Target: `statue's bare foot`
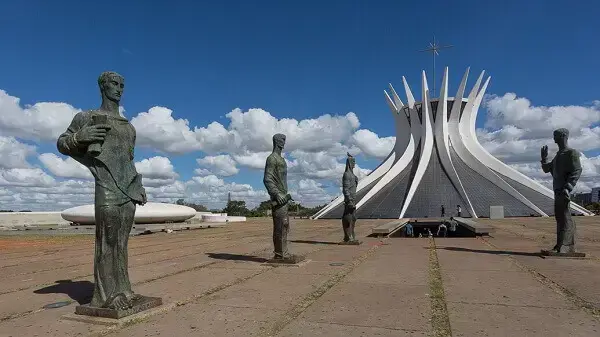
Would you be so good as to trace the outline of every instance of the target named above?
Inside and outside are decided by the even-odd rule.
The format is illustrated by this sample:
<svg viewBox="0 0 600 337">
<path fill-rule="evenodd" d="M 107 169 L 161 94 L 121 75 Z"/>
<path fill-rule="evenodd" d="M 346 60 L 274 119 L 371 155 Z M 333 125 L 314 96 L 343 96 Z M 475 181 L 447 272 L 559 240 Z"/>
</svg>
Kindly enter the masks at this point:
<svg viewBox="0 0 600 337">
<path fill-rule="evenodd" d="M 136 294 L 132 291 L 125 291 L 124 294 L 129 302 L 132 303 L 142 297 L 141 296 L 141 295 Z"/>
<path fill-rule="evenodd" d="M 108 306 L 108 308 L 116 310 L 125 310 L 131 308 L 131 302 L 127 297 L 125 294 L 121 293 L 116 295 Z"/>
<path fill-rule="evenodd" d="M 561 246 L 558 252 L 564 254 L 570 254 L 575 252 L 574 246 L 568 246 L 562 245 L 564 246 Z"/>
</svg>

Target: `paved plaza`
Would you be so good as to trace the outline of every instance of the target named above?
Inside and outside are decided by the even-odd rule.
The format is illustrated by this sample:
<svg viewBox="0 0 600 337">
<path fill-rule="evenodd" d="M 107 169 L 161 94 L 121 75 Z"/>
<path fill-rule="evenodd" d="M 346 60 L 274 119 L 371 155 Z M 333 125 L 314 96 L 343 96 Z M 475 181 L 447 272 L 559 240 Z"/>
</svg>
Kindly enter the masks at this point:
<svg viewBox="0 0 600 337">
<path fill-rule="evenodd" d="M 341 221 L 337 220 L 291 220 L 290 247 L 293 253 L 304 254 L 310 261 L 299 267 L 272 267 L 263 263 L 272 255 L 271 219 L 250 219 L 245 223 L 232 223 L 224 227 L 131 237 L 129 252 L 130 274 L 136 293 L 163 297 L 164 306 L 122 326 L 92 324 L 61 319 L 73 313 L 78 301 L 84 303 L 90 298 L 92 289 L 93 235 L 50 236 L 0 236 L 0 336 L 228 336 L 499 336 L 600 336 L 600 217 L 577 217 L 579 249 L 592 257 L 584 260 L 543 259 L 536 255 L 541 248 L 551 248 L 555 242 L 554 218 L 520 218 L 480 221 L 495 228 L 491 238 L 425 238 L 368 238 L 372 227 L 390 220 L 358 220 L 357 235 L 364 243 L 360 246 L 340 246 L 336 244 L 342 237 Z M 43 308 L 47 305 L 65 301 L 70 304 L 57 308 Z"/>
</svg>

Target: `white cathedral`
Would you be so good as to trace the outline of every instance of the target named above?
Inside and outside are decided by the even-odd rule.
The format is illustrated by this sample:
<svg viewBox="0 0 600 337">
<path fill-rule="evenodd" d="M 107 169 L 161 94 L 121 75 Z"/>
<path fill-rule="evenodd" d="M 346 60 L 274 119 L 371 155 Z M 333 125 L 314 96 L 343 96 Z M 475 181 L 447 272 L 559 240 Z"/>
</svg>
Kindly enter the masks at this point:
<svg viewBox="0 0 600 337">
<path fill-rule="evenodd" d="M 482 85 L 483 71 L 466 98 L 465 93 L 469 69 L 465 73 L 455 96 L 448 97 L 448 67 L 444 72 L 439 98 L 430 98 L 426 76 L 424 70 L 422 76 L 422 102 L 416 101 L 404 77 L 402 78 L 406 95 L 406 104 L 401 100 L 390 83 L 390 93 L 384 90 L 385 98 L 392 112 L 396 128 L 396 142 L 394 148 L 384 161 L 358 184 L 356 198 L 357 218 L 408 218 L 439 217 L 442 204 L 450 216 L 459 204 L 464 217 L 489 217 L 490 206 L 503 206 L 505 216 L 554 216 L 554 195 L 552 191 L 495 158 L 482 147 L 476 136 L 475 122 L 478 110 L 491 77 Z M 313 219 L 341 218 L 343 211 L 343 196 L 339 196 L 315 215 Z M 588 215 L 592 214 L 578 204 L 570 203 L 573 214 Z"/>
</svg>

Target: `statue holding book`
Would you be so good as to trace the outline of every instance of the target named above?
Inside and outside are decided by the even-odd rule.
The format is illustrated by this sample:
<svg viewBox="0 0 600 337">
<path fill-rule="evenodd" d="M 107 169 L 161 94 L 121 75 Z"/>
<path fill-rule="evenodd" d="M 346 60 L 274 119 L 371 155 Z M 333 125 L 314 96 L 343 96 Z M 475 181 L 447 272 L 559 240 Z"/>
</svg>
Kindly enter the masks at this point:
<svg viewBox="0 0 600 337">
<path fill-rule="evenodd" d="M 70 156 L 89 169 L 95 179 L 95 220 L 96 226 L 94 264 L 94 290 L 91 304 L 77 307 L 76 312 L 82 314 L 118 318 L 161 304 L 160 298 L 154 298 L 137 295 L 132 291 L 128 271 L 128 238 L 134 222 L 136 205 L 144 205 L 147 199 L 141 176 L 136 170 L 134 163 L 134 151 L 136 136 L 136 130 L 128 120 L 119 114 L 119 105 L 124 88 L 124 78 L 115 72 L 105 72 L 100 75 L 98 82 L 102 98 L 102 103 L 99 109 L 77 113 L 66 131 L 58 137 L 57 146 L 60 153 Z"/>
</svg>

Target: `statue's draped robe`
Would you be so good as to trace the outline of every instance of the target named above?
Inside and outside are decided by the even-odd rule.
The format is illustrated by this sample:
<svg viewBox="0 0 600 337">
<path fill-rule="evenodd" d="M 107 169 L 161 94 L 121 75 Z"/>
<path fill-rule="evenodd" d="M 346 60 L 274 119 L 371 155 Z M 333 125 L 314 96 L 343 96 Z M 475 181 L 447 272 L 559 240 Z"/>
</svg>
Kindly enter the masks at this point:
<svg viewBox="0 0 600 337">
<path fill-rule="evenodd" d="M 267 158 L 265 168 L 263 181 L 272 202 L 273 232 L 274 254 L 276 258 L 281 258 L 288 255 L 287 244 L 287 237 L 289 230 L 288 203 L 281 205 L 277 203 L 277 196 L 285 197 L 288 193 L 287 180 L 287 165 L 284 158 L 280 155 L 272 152 Z"/>
<path fill-rule="evenodd" d="M 350 241 L 355 240 L 354 227 L 356 221 L 356 217 L 355 213 L 356 209 L 355 199 L 356 195 L 358 180 L 357 176 L 353 172 L 347 159 L 346 168 L 342 178 L 342 187 L 344 198 L 344 205 L 345 203 L 344 212 L 342 218 L 342 222 L 344 233 L 344 241 Z"/>
<path fill-rule="evenodd" d="M 102 146 L 102 152 L 94 158 L 86 154 L 87 146 L 76 143 L 75 135 L 82 127 L 93 124 L 92 115 L 102 113 L 98 111 L 78 112 L 66 132 L 58 138 L 57 146 L 60 152 L 70 156 L 87 167 L 95 178 L 95 209 L 96 231 L 94 266 L 94 275 L 95 287 L 91 305 L 97 307 L 106 307 L 117 295 L 122 294 L 128 296 L 132 294 L 128 271 L 128 239 L 133 224 L 136 207 L 134 203 L 141 203 L 144 198 L 144 192 L 141 181 L 141 176 L 137 172 L 133 161 L 136 134 L 135 129 L 126 119 L 120 116 L 108 115 L 108 123 L 111 128 L 108 132 Z"/>
<path fill-rule="evenodd" d="M 551 162 L 542 161 L 542 168 L 544 172 L 552 174 L 553 180 L 553 187 L 555 199 L 555 216 L 557 224 L 557 243 L 555 248 L 560 249 L 563 245 L 569 250 L 574 251 L 575 237 L 576 226 L 571 216 L 570 205 L 570 198 L 568 194 L 563 192 L 566 190 L 570 193 L 574 188 L 582 172 L 582 167 L 580 161 L 580 154 L 576 149 L 567 148 L 558 152 Z"/>
</svg>

